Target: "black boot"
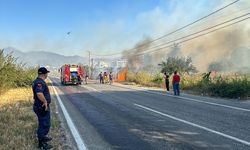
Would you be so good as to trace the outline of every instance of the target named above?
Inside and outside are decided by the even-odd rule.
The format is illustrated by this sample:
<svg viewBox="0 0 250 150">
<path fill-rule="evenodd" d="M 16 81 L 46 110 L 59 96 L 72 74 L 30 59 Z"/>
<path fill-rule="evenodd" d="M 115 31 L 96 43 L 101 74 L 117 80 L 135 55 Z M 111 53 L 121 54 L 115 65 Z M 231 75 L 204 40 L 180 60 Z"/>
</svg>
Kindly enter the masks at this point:
<svg viewBox="0 0 250 150">
<path fill-rule="evenodd" d="M 45 136 L 43 139 L 44 142 L 47 142 L 52 140 L 52 138 L 50 137 Z"/>
<path fill-rule="evenodd" d="M 48 144 L 42 140 L 39 140 L 39 146 L 38 147 L 44 150 L 47 150 L 53 148 L 53 146 Z"/>
</svg>

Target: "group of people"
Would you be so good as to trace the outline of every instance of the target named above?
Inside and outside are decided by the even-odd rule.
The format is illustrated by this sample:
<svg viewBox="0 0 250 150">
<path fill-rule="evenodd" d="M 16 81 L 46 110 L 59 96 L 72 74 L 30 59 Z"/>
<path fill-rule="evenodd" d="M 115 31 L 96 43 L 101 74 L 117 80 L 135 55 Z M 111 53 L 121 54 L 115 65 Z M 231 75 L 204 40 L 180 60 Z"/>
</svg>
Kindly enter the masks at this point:
<svg viewBox="0 0 250 150">
<path fill-rule="evenodd" d="M 111 71 L 108 75 L 107 72 L 102 73 L 101 71 L 99 75 L 100 84 L 104 84 L 107 83 L 112 84 L 113 82 L 113 75 Z"/>
<path fill-rule="evenodd" d="M 172 83 L 173 87 L 174 95 L 178 95 L 179 97 L 180 93 L 180 75 L 178 75 L 177 71 L 175 71 L 172 79 Z M 169 86 L 169 76 L 165 71 L 164 74 L 165 83 L 166 89 L 168 93 L 170 91 Z"/>
</svg>

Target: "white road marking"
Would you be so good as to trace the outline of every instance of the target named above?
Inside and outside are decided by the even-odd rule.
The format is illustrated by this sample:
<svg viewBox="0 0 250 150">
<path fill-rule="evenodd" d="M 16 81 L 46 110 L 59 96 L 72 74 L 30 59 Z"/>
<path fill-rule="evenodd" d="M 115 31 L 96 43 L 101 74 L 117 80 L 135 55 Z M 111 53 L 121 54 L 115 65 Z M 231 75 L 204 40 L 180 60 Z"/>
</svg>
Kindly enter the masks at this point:
<svg viewBox="0 0 250 150">
<path fill-rule="evenodd" d="M 161 115 L 172 119 L 189 125 L 202 129 L 207 131 L 224 137 L 241 143 L 245 145 L 246 145 L 250 146 L 250 142 L 240 139 L 236 137 L 231 136 L 221 132 L 217 131 L 214 130 L 197 124 L 181 119 L 164 113 L 152 109 L 135 103 L 133 104 L 136 106 L 144 109 Z M 195 101 L 199 102 L 202 102 L 214 105 L 223 106 L 223 107 L 227 106 L 229 108 L 241 110 L 246 111 L 250 111 L 250 110 L 236 107 L 230 106 L 214 103 L 206 102 L 193 99 L 189 98 L 186 99 Z M 92 87 L 83 86 L 86 88 L 90 91 L 93 90 L 91 91 L 101 92 L 96 89 Z M 147 91 L 144 92 L 146 92 L 160 94 L 164 95 L 163 93 Z M 171 95 L 167 95 L 167 96 L 176 97 L 176 96 Z M 181 98 L 187 98 L 185 97 L 178 97 Z M 141 89 L 140 91 L 142 91 Z"/>
<path fill-rule="evenodd" d="M 187 121 L 173 116 L 166 114 L 150 108 L 148 107 L 147 107 L 134 103 L 135 106 L 139 107 L 144 109 L 155 113 L 161 115 L 172 119 L 186 124 L 202 129 L 212 133 L 214 133 L 229 139 L 239 142 L 246 145 L 250 146 L 250 142 L 234 137 L 223 133 L 218 131 L 213 130 L 203 126 Z"/>
<path fill-rule="evenodd" d="M 211 105 L 223 107 L 242 111 L 250 112 L 250 109 L 247 109 L 233 106 L 221 104 L 218 103 L 208 102 L 196 99 L 186 97 L 180 96 L 176 96 L 163 93 L 150 91 L 146 91 L 149 90 L 145 88 L 139 89 L 128 87 L 124 87 L 127 88 L 135 90 L 144 92 L 154 94 L 163 95 L 165 96 L 178 98 L 186 100 L 194 101 L 196 102 L 203 103 Z M 115 85 L 121 87 L 123 86 Z"/>
<path fill-rule="evenodd" d="M 163 93 L 150 91 L 146 91 L 148 90 L 143 88 L 143 91 L 142 89 L 138 89 L 129 87 L 125 87 L 117 85 L 113 85 L 116 86 L 124 88 L 131 89 L 138 91 L 144 92 L 152 94 L 165 95 L 163 96 L 173 97 L 186 100 L 194 101 L 199 103 L 203 103 L 211 105 L 223 107 L 232 109 L 237 110 L 248 112 L 250 112 L 250 109 L 247 109 L 233 106 L 221 104 L 218 103 L 208 102 L 196 99 L 180 96 L 176 96 Z M 95 89 L 96 88 L 91 87 L 83 86 L 86 87 L 89 91 L 93 90 L 91 91 L 101 92 Z"/>
<path fill-rule="evenodd" d="M 167 94 L 156 92 L 149 91 L 145 91 L 145 92 L 157 94 L 161 95 L 165 95 L 170 97 L 174 97 L 187 100 L 193 101 L 201 103 L 210 104 L 208 105 L 213 105 L 217 106 L 224 107 L 232 109 L 239 110 L 243 111 L 250 112 L 250 109 L 246 109 L 238 107 L 227 105 L 221 104 L 210 102 L 203 101 L 191 98 L 180 96 L 169 95 Z"/>
<path fill-rule="evenodd" d="M 72 134 L 72 135 L 74 138 L 76 142 L 77 146 L 79 150 L 87 150 L 87 149 L 78 131 L 69 115 L 65 107 L 54 86 L 53 85 L 52 81 L 51 80 L 52 86 L 53 88 L 55 93 L 60 106 L 65 117 L 67 123 Z"/>
<path fill-rule="evenodd" d="M 101 92 L 96 89 L 92 87 L 88 86 L 82 86 L 81 84 L 81 87 L 85 88 L 90 91 L 100 92 L 99 93 Z"/>
</svg>

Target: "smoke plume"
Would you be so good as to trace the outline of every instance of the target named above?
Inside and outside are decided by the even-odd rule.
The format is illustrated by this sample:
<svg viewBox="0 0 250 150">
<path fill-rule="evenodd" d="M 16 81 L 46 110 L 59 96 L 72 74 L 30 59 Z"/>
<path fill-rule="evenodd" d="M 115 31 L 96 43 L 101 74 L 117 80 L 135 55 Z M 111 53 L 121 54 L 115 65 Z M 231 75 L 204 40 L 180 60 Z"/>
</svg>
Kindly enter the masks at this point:
<svg viewBox="0 0 250 150">
<path fill-rule="evenodd" d="M 209 71 L 209 67 L 215 63 L 220 64 L 221 68 L 221 71 L 230 72 L 250 72 L 250 23 L 249 19 L 233 25 L 218 30 L 210 33 L 206 35 L 195 38 L 186 42 L 180 42 L 182 41 L 195 36 L 193 36 L 179 40 L 174 41 L 174 39 L 180 38 L 225 21 L 241 15 L 246 13 L 248 11 L 242 11 L 243 6 L 250 5 L 250 1 L 242 1 L 242 3 L 229 9 L 222 14 L 219 14 L 209 18 L 209 19 L 200 22 L 196 25 L 191 26 L 186 29 L 161 40 L 159 42 L 155 42 L 147 43 L 150 39 L 145 39 L 140 42 L 135 46 L 134 50 L 129 51 L 125 51 L 123 56 L 128 59 L 128 67 L 133 71 L 145 70 L 145 67 L 150 66 L 157 66 L 157 64 L 168 57 L 191 57 L 194 65 L 199 72 L 204 72 Z M 160 45 L 164 43 L 168 43 L 168 44 L 154 48 L 156 45 Z M 136 55 L 145 51 L 145 55 Z M 177 23 L 176 21 L 176 26 L 180 24 L 179 19 Z M 151 49 L 159 49 L 152 52 L 151 53 Z M 178 11 L 173 14 L 181 14 Z M 165 19 L 172 19 L 170 17 Z M 164 48 L 162 47 L 167 46 Z"/>
</svg>

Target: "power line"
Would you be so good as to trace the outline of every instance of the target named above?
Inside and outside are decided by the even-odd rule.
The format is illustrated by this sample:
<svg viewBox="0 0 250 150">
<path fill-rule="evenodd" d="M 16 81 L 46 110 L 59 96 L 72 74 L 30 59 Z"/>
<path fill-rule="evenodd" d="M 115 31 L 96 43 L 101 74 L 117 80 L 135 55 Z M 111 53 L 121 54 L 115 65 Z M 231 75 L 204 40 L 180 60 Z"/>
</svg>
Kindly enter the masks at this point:
<svg viewBox="0 0 250 150">
<path fill-rule="evenodd" d="M 214 18 L 207 19 L 206 22 L 216 20 L 214 19 L 228 18 L 234 14 L 234 15 L 239 14 L 245 11 L 249 11 L 250 7 L 247 7 L 243 8 L 243 9 L 231 12 L 228 16 L 228 14 L 224 15 L 217 16 Z M 110 57 L 114 55 L 118 55 L 123 53 L 124 52 L 120 52 L 109 54 L 93 54 L 93 53 L 92 51 L 91 56 L 102 57 Z M 198 27 L 202 25 L 196 25 L 192 27 Z M 180 34 L 178 33 L 178 35 L 182 35 Z M 119 57 L 117 56 L 116 56 L 114 57 Z M 182 31 L 181 33 L 183 33 Z"/>
<path fill-rule="evenodd" d="M 184 39 L 186 38 L 200 33 L 214 28 L 222 25 L 233 21 L 238 19 L 249 15 L 250 13 L 245 13 L 247 14 L 242 15 L 226 21 L 215 25 L 201 30 L 190 34 L 182 37 L 180 38 L 175 39 L 171 41 L 165 42 L 163 44 L 157 45 L 148 49 L 147 51 L 151 49 L 154 49 L 170 43 L 175 42 L 179 40 Z"/>
<path fill-rule="evenodd" d="M 202 23 L 204 24 L 200 24 L 192 26 L 192 28 L 190 28 L 190 30 L 194 28 L 195 30 L 195 28 L 204 26 L 205 27 L 209 27 L 204 25 L 207 25 L 205 24 L 212 22 L 210 21 L 221 20 L 225 18 L 226 19 L 231 19 L 233 15 L 239 14 L 241 15 L 245 13 L 247 13 L 249 12 L 250 7 L 247 7 L 241 10 L 233 11 L 235 12 L 230 12 L 230 14 L 217 16 L 213 18 L 207 19 L 205 20 L 207 21 Z M 179 36 L 184 35 L 182 34 L 186 32 L 183 31 L 178 33 L 177 34 L 177 35 L 175 33 L 175 37 L 178 35 L 181 35 Z M 244 13 L 242 13 L 243 11 Z M 244 12 L 245 11 L 247 12 Z"/>
<path fill-rule="evenodd" d="M 240 22 L 244 21 L 248 19 L 250 19 L 250 17 L 246 17 L 248 18 L 245 18 L 236 22 L 229 24 L 219 28 L 213 30 L 206 33 L 201 34 L 197 36 L 191 38 L 178 42 L 178 44 L 184 43 L 197 38 L 203 36 L 204 36 L 208 34 L 216 31 L 227 27 Z M 155 52 L 161 50 L 165 48 L 171 47 L 172 45 L 172 44 L 167 46 L 154 50 L 144 53 L 139 53 L 135 55 L 143 55 L 149 53 Z"/>
<path fill-rule="evenodd" d="M 152 47 L 145 51 L 141 53 L 136 53 L 138 54 L 131 53 L 127 54 L 127 56 L 134 55 L 143 55 L 149 53 L 155 52 L 161 50 L 165 48 L 172 47 L 172 44 L 169 43 L 174 43 L 176 42 L 180 44 L 181 43 L 186 42 L 191 40 L 208 34 L 232 25 L 243 21 L 249 19 L 250 17 L 244 18 L 240 20 L 237 19 L 250 15 L 250 13 L 247 13 L 242 15 L 229 20 L 223 22 L 207 28 L 201 30 L 190 34 L 174 40 L 166 42 L 162 44 L 158 45 L 154 47 Z M 217 27 L 231 22 L 235 20 L 239 20 L 237 21 L 232 23 L 221 27 L 214 30 L 213 30 L 210 29 L 216 28 Z M 191 38 L 178 42 L 179 40 L 196 35 L 197 33 L 199 35 L 192 38 Z M 210 30 L 210 32 L 206 32 L 205 34 L 199 34 L 200 33 L 205 32 L 203 31 L 207 31 Z M 165 46 L 164 47 L 160 47 L 163 46 Z M 163 45 L 168 45 L 166 46 Z M 160 49 L 155 49 L 158 48 Z M 102 56 L 104 55 L 99 55 Z M 106 55 L 109 56 L 111 55 Z M 120 52 L 119 54 L 121 54 Z"/>
<path fill-rule="evenodd" d="M 149 44 L 164 38 L 185 28 L 187 28 L 187 27 L 192 25 L 210 16 L 230 6 L 234 4 L 240 0 L 235 0 L 237 1 L 233 1 L 233 2 L 228 4 L 225 6 L 223 6 L 223 7 L 216 10 L 203 17 L 200 18 L 186 25 L 185 25 L 182 27 L 175 30 L 160 37 L 155 39 L 143 44 L 131 49 L 126 50 L 129 51 L 130 51 L 138 48 L 143 46 L 147 44 Z M 122 54 L 120 51 L 119 53 L 115 53 L 107 55 L 98 55 L 101 56 L 108 56 Z"/>
<path fill-rule="evenodd" d="M 198 19 L 199 20 L 195 20 L 195 21 L 183 26 L 183 27 L 177 29 L 158 38 L 155 39 L 147 43 L 148 44 L 154 42 L 163 38 L 179 31 L 198 22 L 216 13 L 226 8 L 235 3 L 239 1 L 240 0 L 237 0 L 233 2 L 228 4 L 228 5 L 225 6 L 207 15 Z M 138 46 L 140 47 L 143 45 Z"/>
<path fill-rule="evenodd" d="M 242 19 L 238 21 L 232 23 L 221 27 L 210 31 L 202 34 L 200 34 L 194 37 L 178 42 L 178 44 L 184 43 L 197 38 L 203 36 L 204 36 L 211 33 L 216 31 L 230 26 L 235 24 L 239 23 L 248 19 L 250 19 L 250 17 L 248 17 L 243 19 Z M 155 52 L 161 50 L 166 49 L 164 48 L 172 47 L 172 43 L 171 45 L 169 45 L 162 47 L 158 49 L 153 50 L 146 52 L 135 54 L 134 54 L 135 56 L 140 55 L 142 55 Z"/>
</svg>

